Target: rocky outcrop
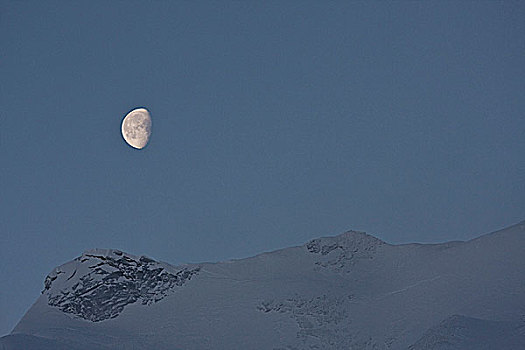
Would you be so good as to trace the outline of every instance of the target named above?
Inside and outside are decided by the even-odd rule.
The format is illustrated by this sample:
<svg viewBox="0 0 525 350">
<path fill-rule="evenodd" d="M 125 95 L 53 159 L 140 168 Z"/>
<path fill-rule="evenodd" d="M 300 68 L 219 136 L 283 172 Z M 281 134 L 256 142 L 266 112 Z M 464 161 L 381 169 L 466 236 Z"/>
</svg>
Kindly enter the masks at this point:
<svg viewBox="0 0 525 350">
<path fill-rule="evenodd" d="M 308 252 L 318 255 L 317 265 L 323 268 L 328 268 L 339 271 L 344 270 L 352 265 L 359 259 L 373 259 L 378 247 L 387 244 L 381 240 L 363 232 L 353 231 L 349 231 L 338 236 L 321 238 L 315 239 L 307 243 L 305 246 Z"/>
<path fill-rule="evenodd" d="M 169 265 L 157 262 L 144 256 L 136 257 L 117 250 L 93 250 L 87 252 L 72 262 L 56 269 L 45 279 L 45 288 L 42 293 L 47 294 L 48 304 L 68 313 L 87 320 L 95 322 L 116 317 L 121 313 L 126 305 L 138 302 L 145 305 L 157 302 L 167 296 L 177 288 L 183 285 L 199 272 L 200 267 L 189 267 L 175 268 Z"/>
</svg>

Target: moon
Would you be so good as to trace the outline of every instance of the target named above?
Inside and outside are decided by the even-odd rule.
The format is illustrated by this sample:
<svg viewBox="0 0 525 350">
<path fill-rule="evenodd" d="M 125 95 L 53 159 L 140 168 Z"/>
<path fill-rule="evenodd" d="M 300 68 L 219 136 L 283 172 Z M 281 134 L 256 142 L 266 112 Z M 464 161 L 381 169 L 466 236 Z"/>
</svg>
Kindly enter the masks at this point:
<svg viewBox="0 0 525 350">
<path fill-rule="evenodd" d="M 121 129 L 124 140 L 132 147 L 138 149 L 143 149 L 148 144 L 151 134 L 151 127 L 152 123 L 150 114 L 148 110 L 144 108 L 137 108 L 128 113 L 123 120 Z"/>
</svg>

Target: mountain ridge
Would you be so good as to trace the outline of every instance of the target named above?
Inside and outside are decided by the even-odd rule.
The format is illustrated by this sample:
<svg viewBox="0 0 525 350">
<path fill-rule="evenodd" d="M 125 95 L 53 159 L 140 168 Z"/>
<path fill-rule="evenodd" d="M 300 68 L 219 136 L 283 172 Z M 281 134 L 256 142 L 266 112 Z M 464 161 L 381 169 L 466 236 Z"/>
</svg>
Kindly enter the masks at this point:
<svg viewBox="0 0 525 350">
<path fill-rule="evenodd" d="M 521 272 L 525 269 L 525 221 L 507 228 L 489 233 L 468 241 L 437 244 L 415 244 L 393 245 L 360 231 L 348 231 L 337 236 L 316 238 L 302 245 L 259 254 L 249 258 L 210 263 L 174 265 L 112 249 L 93 249 L 85 251 L 81 256 L 54 269 L 47 277 L 42 294 L 9 336 L 0 338 L 1 350 L 67 348 L 76 350 L 93 349 L 229 349 L 233 348 L 274 349 L 437 349 L 445 342 L 452 350 L 476 345 L 473 335 L 496 323 L 512 340 L 504 344 L 525 344 L 525 335 L 507 328 L 525 326 L 525 282 Z M 458 341 L 450 330 L 459 325 L 466 329 L 467 343 Z"/>
</svg>

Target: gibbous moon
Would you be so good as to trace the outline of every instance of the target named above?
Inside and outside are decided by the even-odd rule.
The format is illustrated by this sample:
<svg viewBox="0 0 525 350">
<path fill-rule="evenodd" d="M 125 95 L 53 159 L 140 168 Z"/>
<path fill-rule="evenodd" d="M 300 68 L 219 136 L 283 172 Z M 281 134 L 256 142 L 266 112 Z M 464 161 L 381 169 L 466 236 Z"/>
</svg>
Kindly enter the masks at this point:
<svg viewBox="0 0 525 350">
<path fill-rule="evenodd" d="M 152 122 L 150 114 L 148 110 L 144 108 L 137 108 L 128 113 L 123 120 L 121 129 L 124 140 L 131 146 L 137 149 L 141 149 L 145 147 L 150 139 Z"/>
</svg>

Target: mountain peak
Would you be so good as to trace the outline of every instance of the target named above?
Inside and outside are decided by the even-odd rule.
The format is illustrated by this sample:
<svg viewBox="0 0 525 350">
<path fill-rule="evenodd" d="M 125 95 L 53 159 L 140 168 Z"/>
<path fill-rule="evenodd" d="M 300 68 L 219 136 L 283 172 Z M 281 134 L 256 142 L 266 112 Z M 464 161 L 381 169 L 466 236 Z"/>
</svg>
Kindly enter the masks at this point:
<svg viewBox="0 0 525 350">
<path fill-rule="evenodd" d="M 314 239 L 307 243 L 306 246 L 309 251 L 313 253 L 318 253 L 325 255 L 336 249 L 340 249 L 352 251 L 369 250 L 381 245 L 386 244 L 385 242 L 375 237 L 364 232 L 356 231 L 347 231 L 346 233 L 331 237 L 325 237 Z"/>
<path fill-rule="evenodd" d="M 356 231 L 348 231 L 335 237 L 324 237 L 312 240 L 305 245 L 306 249 L 311 253 L 320 255 L 319 259 L 316 264 L 323 267 L 329 267 L 336 270 L 340 270 L 353 264 L 359 259 L 373 259 L 377 248 L 386 244 L 381 240 L 364 232 Z"/>
<path fill-rule="evenodd" d="M 45 278 L 45 289 L 41 292 L 47 296 L 49 305 L 56 307 L 65 312 L 81 318 L 95 322 L 118 316 L 126 305 L 137 302 L 146 305 L 159 301 L 187 282 L 201 268 L 189 266 L 178 268 L 154 260 L 145 256 L 138 257 L 118 250 L 110 249 L 93 249 L 84 252 L 81 256 L 70 262 L 56 268 Z"/>
<path fill-rule="evenodd" d="M 95 248 L 84 251 L 81 257 L 79 258 L 90 257 L 98 257 L 115 258 L 121 256 L 127 256 L 131 258 L 136 259 L 137 257 L 131 254 L 126 253 L 116 249 L 108 249 Z"/>
</svg>

